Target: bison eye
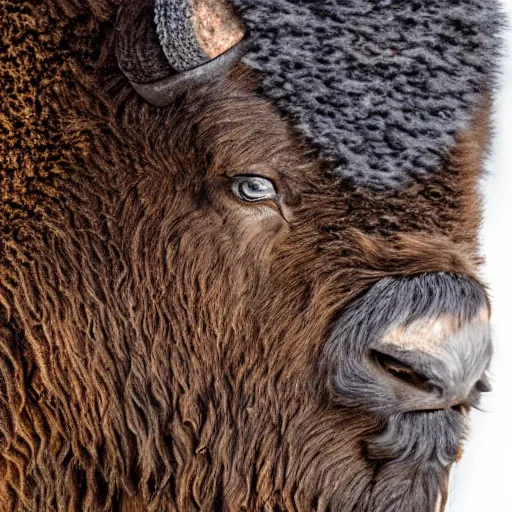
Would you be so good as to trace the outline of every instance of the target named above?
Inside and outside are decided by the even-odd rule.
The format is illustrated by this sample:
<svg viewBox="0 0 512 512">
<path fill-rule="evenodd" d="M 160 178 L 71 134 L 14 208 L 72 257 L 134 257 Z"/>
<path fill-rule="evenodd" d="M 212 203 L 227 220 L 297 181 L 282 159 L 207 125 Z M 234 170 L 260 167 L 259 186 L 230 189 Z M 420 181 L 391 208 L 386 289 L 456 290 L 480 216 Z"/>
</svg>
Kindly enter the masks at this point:
<svg viewBox="0 0 512 512">
<path fill-rule="evenodd" d="M 277 193 L 273 183 L 268 179 L 258 176 L 234 176 L 231 190 L 241 200 L 249 202 L 254 202 L 268 200 L 275 200 L 277 197 Z"/>
</svg>

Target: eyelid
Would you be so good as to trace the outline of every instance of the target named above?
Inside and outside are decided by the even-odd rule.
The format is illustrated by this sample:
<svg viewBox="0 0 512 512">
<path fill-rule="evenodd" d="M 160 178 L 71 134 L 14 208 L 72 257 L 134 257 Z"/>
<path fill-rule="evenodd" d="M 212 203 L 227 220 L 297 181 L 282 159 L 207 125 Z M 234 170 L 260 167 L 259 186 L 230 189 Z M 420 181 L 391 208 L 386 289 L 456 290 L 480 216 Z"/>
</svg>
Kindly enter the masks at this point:
<svg viewBox="0 0 512 512">
<path fill-rule="evenodd" d="M 264 176 L 249 174 L 233 175 L 231 181 L 231 189 L 234 195 L 240 200 L 246 202 L 251 202 L 256 203 L 266 201 L 273 201 L 274 203 L 279 204 L 280 198 L 277 188 L 272 180 Z M 239 189 L 240 184 L 249 179 L 262 180 L 268 183 L 272 189 L 267 192 L 260 198 L 243 197 L 243 195 Z"/>
<path fill-rule="evenodd" d="M 246 205 L 251 203 L 262 206 L 264 205 L 275 210 L 286 222 L 289 222 L 288 215 L 285 214 L 284 205 L 284 199 L 274 180 L 266 176 L 259 174 L 253 174 L 248 173 L 244 174 L 238 174 L 229 176 L 230 186 L 232 193 L 239 202 L 247 204 Z M 263 179 L 271 183 L 275 193 L 271 196 L 257 200 L 252 201 L 240 198 L 233 188 L 240 180 L 246 178 L 258 178 Z"/>
<path fill-rule="evenodd" d="M 259 174 L 243 173 L 245 174 L 237 174 L 230 176 L 230 179 L 234 181 L 235 180 L 246 178 L 258 178 L 263 179 L 268 181 L 272 184 L 277 195 L 280 193 L 278 188 L 274 179 L 268 176 L 263 175 Z"/>
</svg>

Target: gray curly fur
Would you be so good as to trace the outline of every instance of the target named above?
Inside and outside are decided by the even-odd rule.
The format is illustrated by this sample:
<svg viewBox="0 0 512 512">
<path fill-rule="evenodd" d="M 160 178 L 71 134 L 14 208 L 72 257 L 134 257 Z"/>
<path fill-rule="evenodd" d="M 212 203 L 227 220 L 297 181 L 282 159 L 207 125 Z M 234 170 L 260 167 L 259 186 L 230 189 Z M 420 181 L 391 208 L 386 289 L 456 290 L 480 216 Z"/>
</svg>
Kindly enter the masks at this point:
<svg viewBox="0 0 512 512">
<path fill-rule="evenodd" d="M 438 170 L 443 157 L 454 143 L 456 134 L 467 126 L 482 93 L 493 88 L 501 25 L 501 16 L 497 0 L 257 0 L 233 0 L 249 29 L 254 48 L 244 58 L 245 63 L 264 74 L 262 92 L 273 100 L 285 115 L 292 118 L 297 127 L 332 165 L 332 171 L 335 175 L 353 180 L 356 184 L 379 190 L 402 187 L 412 179 Z"/>
</svg>

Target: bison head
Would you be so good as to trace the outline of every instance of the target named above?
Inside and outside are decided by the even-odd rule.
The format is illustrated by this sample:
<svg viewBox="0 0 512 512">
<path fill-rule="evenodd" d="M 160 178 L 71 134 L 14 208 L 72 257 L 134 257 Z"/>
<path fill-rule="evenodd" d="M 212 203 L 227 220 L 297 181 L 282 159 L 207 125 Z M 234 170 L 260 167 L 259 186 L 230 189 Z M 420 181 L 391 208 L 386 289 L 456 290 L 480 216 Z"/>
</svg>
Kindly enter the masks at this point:
<svg viewBox="0 0 512 512">
<path fill-rule="evenodd" d="M 19 503 L 65 510 L 218 510 L 427 511 L 443 505 L 449 469 L 460 451 L 468 411 L 488 387 L 485 376 L 491 354 L 488 299 L 477 273 L 476 243 L 479 212 L 477 181 L 487 137 L 488 103 L 484 100 L 437 170 L 394 190 L 376 191 L 331 174 L 330 166 L 260 90 L 262 76 L 238 61 L 250 45 L 250 36 L 231 6 L 225 0 L 159 1 L 155 15 L 169 20 L 171 30 L 155 24 L 154 1 L 124 2 L 106 39 L 102 74 L 85 82 L 77 99 L 65 94 L 66 113 L 91 139 L 82 167 L 65 187 L 65 198 L 44 221 L 45 228 L 28 238 L 26 257 L 18 256 L 17 284 L 4 293 L 13 305 L 16 330 L 24 340 L 24 352 L 11 357 L 27 360 L 26 397 L 3 430 L 10 443 L 10 460 L 29 458 L 22 472 L 26 487 L 4 494 L 26 496 Z"/>
</svg>

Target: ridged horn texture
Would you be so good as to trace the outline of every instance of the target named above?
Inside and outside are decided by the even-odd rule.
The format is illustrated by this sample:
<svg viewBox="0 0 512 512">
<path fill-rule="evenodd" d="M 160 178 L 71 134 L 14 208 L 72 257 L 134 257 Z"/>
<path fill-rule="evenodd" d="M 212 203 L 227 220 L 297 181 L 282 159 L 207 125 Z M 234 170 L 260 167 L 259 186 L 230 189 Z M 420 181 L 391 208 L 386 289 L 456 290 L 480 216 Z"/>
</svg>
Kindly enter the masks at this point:
<svg viewBox="0 0 512 512">
<path fill-rule="evenodd" d="M 228 71 L 240 58 L 244 52 L 245 45 L 241 43 L 245 32 L 243 23 L 236 15 L 228 0 L 143 0 L 139 2 L 126 2 L 119 10 L 116 26 L 117 30 L 116 53 L 119 66 L 139 94 L 155 106 L 164 106 L 170 103 L 177 93 L 194 83 L 204 83 Z"/>
<path fill-rule="evenodd" d="M 232 7 L 227 0 L 155 0 L 155 17 L 158 35 L 162 48 L 170 64 L 178 71 L 185 71 L 201 65 L 222 54 L 237 44 L 243 38 L 244 30 L 241 20 L 236 16 Z"/>
<path fill-rule="evenodd" d="M 171 66 L 160 44 L 154 20 L 154 0 L 144 0 L 140 2 L 129 1 L 124 3 L 118 12 L 116 24 L 116 55 L 119 67 L 131 83 L 151 83 L 169 76 L 175 72 Z"/>
</svg>

